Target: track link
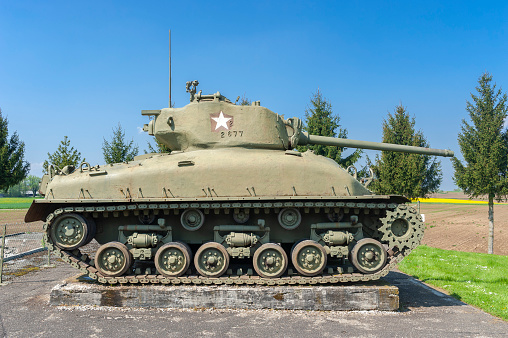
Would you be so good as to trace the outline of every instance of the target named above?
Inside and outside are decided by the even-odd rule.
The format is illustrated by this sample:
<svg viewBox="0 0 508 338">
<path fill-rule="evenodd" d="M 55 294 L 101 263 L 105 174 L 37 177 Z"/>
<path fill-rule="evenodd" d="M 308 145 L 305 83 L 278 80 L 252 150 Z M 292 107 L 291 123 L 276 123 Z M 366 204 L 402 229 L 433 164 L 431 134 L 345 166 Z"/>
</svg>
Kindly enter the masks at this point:
<svg viewBox="0 0 508 338">
<path fill-rule="evenodd" d="M 423 235 L 423 225 L 420 217 L 415 210 L 404 205 L 380 203 L 329 202 L 319 201 L 309 202 L 252 203 L 198 203 L 152 204 L 135 204 L 108 206 L 88 206 L 66 207 L 58 209 L 48 215 L 43 226 L 46 233 L 43 237 L 49 249 L 57 256 L 92 279 L 104 284 L 169 284 L 176 285 L 180 284 L 207 285 L 301 285 L 330 284 L 373 281 L 385 276 L 406 256 L 419 244 Z M 377 213 L 381 210 L 387 210 L 388 216 L 380 219 L 383 224 L 382 228 L 387 228 L 394 213 L 409 210 L 412 216 L 411 221 L 412 231 L 417 235 L 412 237 L 406 242 L 398 242 L 399 249 L 391 252 L 386 265 L 383 269 L 373 274 L 350 273 L 334 274 L 324 274 L 313 277 L 306 277 L 299 275 L 294 275 L 277 278 L 262 278 L 258 276 L 241 275 L 241 276 L 226 275 L 216 278 L 211 278 L 191 273 L 180 277 L 166 277 L 162 275 L 126 275 L 118 277 L 105 277 L 92 265 L 90 257 L 77 249 L 70 251 L 62 250 L 52 243 L 51 238 L 48 234 L 53 220 L 58 216 L 65 213 L 116 213 L 134 210 L 156 210 L 164 215 L 172 209 L 200 208 L 205 209 L 256 208 L 260 209 L 267 208 L 281 208 L 283 207 L 328 208 L 337 207 L 372 210 Z"/>
</svg>

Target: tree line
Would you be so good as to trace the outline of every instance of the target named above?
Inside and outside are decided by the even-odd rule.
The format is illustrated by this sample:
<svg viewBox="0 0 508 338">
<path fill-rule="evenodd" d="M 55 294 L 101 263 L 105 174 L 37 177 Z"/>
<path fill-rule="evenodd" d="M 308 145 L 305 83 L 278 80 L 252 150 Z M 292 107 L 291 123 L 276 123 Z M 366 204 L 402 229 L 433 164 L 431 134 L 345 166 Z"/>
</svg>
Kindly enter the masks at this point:
<svg viewBox="0 0 508 338">
<path fill-rule="evenodd" d="M 139 152 L 139 147 L 134 144 L 134 140 L 126 141 L 125 136 L 125 132 L 119 122 L 117 127 L 113 129 L 113 135 L 109 141 L 104 138 L 103 139 L 102 149 L 104 161 L 107 164 L 118 163 L 132 161 Z M 71 145 L 68 136 L 64 136 L 64 138 L 60 143 L 56 151 L 52 153 L 48 153 L 48 159 L 43 164 L 43 172 L 48 174 L 49 165 L 53 165 L 58 169 L 62 169 L 67 166 L 77 167 L 81 163 L 86 161 L 86 158 L 81 156 L 81 153 Z M 148 146 L 154 148 L 150 143 Z"/>
<path fill-rule="evenodd" d="M 479 77 L 475 93 L 471 93 L 471 101 L 467 101 L 466 110 L 470 118 L 462 120 L 461 131 L 458 135 L 458 143 L 465 162 L 460 161 L 456 156 L 452 158 L 454 170 L 454 180 L 458 187 L 471 198 L 486 195 L 488 199 L 488 216 L 489 222 L 488 253 L 493 254 L 494 214 L 494 199 L 499 201 L 508 195 L 508 132 L 505 124 L 508 116 L 507 94 L 498 89 L 491 74 L 485 73 Z M 442 178 L 441 163 L 434 156 L 384 151 L 372 162 L 367 156 L 367 161 L 374 174 L 374 179 L 369 187 L 375 194 L 399 194 L 412 199 L 421 198 L 438 191 Z M 415 129 L 415 118 L 410 116 L 405 106 L 397 105 L 393 113 L 389 113 L 383 123 L 383 135 L 382 142 L 421 147 L 431 147 L 421 131 Z M 331 105 L 318 90 L 311 98 L 311 102 L 305 113 L 306 123 L 304 130 L 312 134 L 347 138 L 347 130 L 340 127 L 339 116 L 333 114 Z M 317 154 L 329 157 L 344 167 L 354 164 L 360 157 L 359 150 L 355 150 L 350 156 L 342 157 L 343 148 L 331 147 L 319 145 L 300 147 L 299 151 L 311 149 Z"/>
<path fill-rule="evenodd" d="M 458 137 L 458 143 L 465 162 L 453 157 L 454 180 L 458 187 L 471 197 L 488 195 L 489 205 L 489 253 L 493 253 L 493 201 L 506 197 L 508 190 L 508 133 L 504 124 L 508 114 L 507 95 L 497 88 L 490 73 L 484 73 L 479 77 L 475 95 L 471 92 L 471 101 L 467 101 L 467 112 L 470 118 L 462 120 L 462 127 Z M 442 178 L 441 162 L 433 156 L 383 151 L 372 161 L 367 156 L 367 163 L 374 175 L 370 188 L 375 194 L 400 194 L 412 199 L 421 198 L 438 191 Z M 30 166 L 24 159 L 25 146 L 15 131 L 9 138 L 8 129 L 8 122 L 0 109 L 0 191 L 8 191 L 10 187 L 22 184 L 26 187 L 26 179 Z M 339 115 L 334 113 L 331 104 L 318 89 L 311 97 L 309 106 L 305 110 L 304 130 L 310 134 L 343 138 L 347 138 L 347 129 L 341 126 Z M 395 107 L 394 112 L 388 114 L 382 125 L 382 142 L 421 147 L 431 147 L 422 132 L 416 129 L 416 117 L 411 117 L 406 107 L 401 104 Z M 107 164 L 132 161 L 139 151 L 133 140 L 126 142 L 125 133 L 119 123 L 110 140 L 103 139 L 102 149 L 104 160 Z M 50 163 L 59 169 L 69 166 L 77 167 L 85 158 L 71 145 L 69 137 L 65 136 L 54 153 L 48 153 L 48 159 L 42 164 L 46 174 Z M 362 157 L 362 151 L 358 149 L 344 157 L 345 148 L 319 145 L 298 146 L 299 151 L 312 150 L 315 154 L 329 157 L 345 168 L 354 165 Z M 172 152 L 167 146 L 156 140 L 155 146 L 148 142 L 148 152 Z M 239 105 L 249 105 L 250 101 L 244 95 Z M 364 167 L 359 176 L 365 176 L 368 170 Z"/>
<path fill-rule="evenodd" d="M 16 184 L 10 187 L 2 193 L 7 197 L 33 197 L 37 195 L 39 190 L 41 178 L 33 175 L 29 175 L 22 180 Z"/>
<path fill-rule="evenodd" d="M 382 151 L 381 156 L 377 155 L 373 163 L 367 155 L 367 166 L 358 173 L 360 177 L 368 176 L 368 168 L 372 169 L 374 176 L 369 188 L 378 195 L 397 194 L 413 199 L 427 196 L 432 193 L 437 191 L 442 180 L 441 163 L 433 156 L 387 151 Z M 310 103 L 305 112 L 305 120 L 304 131 L 314 135 L 342 138 L 347 138 L 347 130 L 341 127 L 339 115 L 334 114 L 331 103 L 323 97 L 322 93 L 318 90 L 311 98 Z M 404 106 L 397 105 L 393 114 L 389 113 L 382 126 L 383 134 L 382 142 L 403 145 L 423 147 L 430 147 L 422 131 L 415 129 L 415 118 L 411 117 Z M 347 148 L 319 145 L 298 146 L 299 151 L 311 150 L 316 154 L 331 158 L 345 169 L 357 163 L 362 155 L 362 150 L 356 149 L 347 156 L 342 155 Z"/>
</svg>

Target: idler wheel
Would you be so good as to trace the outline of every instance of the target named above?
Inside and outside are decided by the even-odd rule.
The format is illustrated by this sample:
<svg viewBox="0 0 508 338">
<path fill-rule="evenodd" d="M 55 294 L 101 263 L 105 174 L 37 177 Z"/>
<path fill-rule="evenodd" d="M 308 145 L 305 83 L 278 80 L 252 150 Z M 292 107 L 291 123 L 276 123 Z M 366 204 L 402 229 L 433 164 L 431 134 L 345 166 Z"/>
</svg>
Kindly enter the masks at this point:
<svg viewBox="0 0 508 338">
<path fill-rule="evenodd" d="M 279 212 L 278 216 L 278 220 L 281 227 L 287 230 L 294 230 L 300 225 L 302 217 L 298 209 L 292 208 L 284 208 Z"/>
<path fill-rule="evenodd" d="M 49 235 L 54 244 L 61 249 L 66 250 L 73 250 L 87 244 L 95 235 L 95 224 L 91 221 L 87 221 L 82 215 L 71 213 L 67 213 L 57 217 L 51 226 Z"/>
<path fill-rule="evenodd" d="M 160 247 L 156 253 L 155 258 L 155 265 L 158 272 L 167 277 L 178 277 L 184 274 L 189 268 L 192 254 L 189 248 L 185 244 L 177 242 L 170 242 Z"/>
<path fill-rule="evenodd" d="M 272 243 L 264 244 L 256 250 L 254 254 L 253 261 L 254 268 L 258 275 L 265 278 L 275 278 L 279 277 L 286 271 L 288 264 L 288 258 L 286 253 L 283 248 L 279 245 Z"/>
<path fill-rule="evenodd" d="M 325 250 L 322 245 L 312 240 L 305 240 L 295 245 L 291 252 L 292 262 L 295 268 L 301 275 L 310 277 L 315 276 L 321 273 L 324 269 L 326 265 L 327 261 L 327 255 Z"/>
<path fill-rule="evenodd" d="M 191 231 L 195 231 L 199 229 L 204 223 L 205 216 L 204 215 L 200 210 L 196 209 L 187 209 L 189 210 L 185 210 L 181 216 L 181 223 L 183 227 L 187 230 Z"/>
<path fill-rule="evenodd" d="M 101 246 L 97 251 L 95 257 L 95 267 L 100 273 L 107 277 L 117 277 L 123 275 L 132 266 L 132 256 L 125 245 L 119 242 L 110 242 Z"/>
<path fill-rule="evenodd" d="M 198 250 L 194 258 L 194 264 L 196 269 L 200 275 L 208 277 L 218 277 L 225 273 L 229 265 L 229 255 L 226 250 L 221 244 L 214 242 L 209 242 L 202 245 Z"/>
<path fill-rule="evenodd" d="M 387 252 L 383 245 L 378 241 L 371 238 L 364 238 L 357 242 L 353 248 L 351 252 L 351 260 L 353 264 L 359 271 L 363 273 L 370 274 L 380 271 L 385 265 L 387 260 Z"/>
</svg>

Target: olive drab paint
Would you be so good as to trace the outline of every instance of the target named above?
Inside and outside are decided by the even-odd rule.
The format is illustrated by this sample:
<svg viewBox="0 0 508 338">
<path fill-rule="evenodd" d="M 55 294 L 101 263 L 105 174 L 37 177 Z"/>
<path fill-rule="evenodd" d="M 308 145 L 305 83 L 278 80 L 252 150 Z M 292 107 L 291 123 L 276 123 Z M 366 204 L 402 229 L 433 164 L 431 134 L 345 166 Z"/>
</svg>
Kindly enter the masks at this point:
<svg viewBox="0 0 508 338">
<path fill-rule="evenodd" d="M 319 144 L 445 156 L 454 156 L 451 151 L 315 136 L 302 132 L 302 122 L 297 118 L 286 119 L 255 101 L 249 106 L 236 105 L 219 93 L 204 95 L 196 90 L 198 81 L 187 82 L 187 90 L 191 96 L 190 103 L 184 107 L 142 111 L 142 115 L 152 117 L 143 129 L 173 151 L 169 154 L 149 154 L 138 156 L 131 162 L 92 166 L 84 162 L 78 167 L 50 168 L 40 187 L 45 199 L 34 201 L 25 217 L 27 222 L 43 219 L 47 243 L 60 257 L 101 283 L 229 283 L 233 283 L 284 284 L 332 283 L 376 279 L 385 274 L 420 243 L 423 233 L 422 217 L 405 205 L 408 200 L 400 195 L 374 195 L 367 187 L 371 179 L 360 182 L 332 160 L 309 151 L 301 153 L 293 150 L 297 145 Z M 92 258 L 81 253 L 80 249 L 94 238 L 101 246 Z"/>
</svg>

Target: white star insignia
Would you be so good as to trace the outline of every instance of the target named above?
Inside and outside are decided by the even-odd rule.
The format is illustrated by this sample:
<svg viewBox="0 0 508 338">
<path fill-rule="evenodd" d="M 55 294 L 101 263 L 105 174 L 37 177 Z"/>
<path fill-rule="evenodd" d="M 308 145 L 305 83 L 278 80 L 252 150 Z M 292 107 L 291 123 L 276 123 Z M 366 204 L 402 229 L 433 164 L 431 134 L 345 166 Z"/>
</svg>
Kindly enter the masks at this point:
<svg viewBox="0 0 508 338">
<path fill-rule="evenodd" d="M 227 123 L 232 118 L 226 118 L 223 113 L 222 110 L 219 115 L 219 117 L 212 117 L 212 118 L 216 123 L 215 130 L 216 130 L 222 126 L 223 127 L 227 129 L 225 130 L 229 130 Z"/>
</svg>

